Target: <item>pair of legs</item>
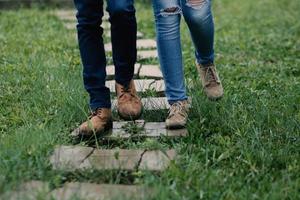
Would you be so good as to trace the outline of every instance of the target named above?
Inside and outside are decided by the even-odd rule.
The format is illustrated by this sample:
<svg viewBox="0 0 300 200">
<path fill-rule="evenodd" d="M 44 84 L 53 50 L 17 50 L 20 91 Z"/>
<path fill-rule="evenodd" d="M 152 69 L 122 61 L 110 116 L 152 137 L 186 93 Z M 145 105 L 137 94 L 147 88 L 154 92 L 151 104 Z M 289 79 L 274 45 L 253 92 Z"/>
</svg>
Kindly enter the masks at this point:
<svg viewBox="0 0 300 200">
<path fill-rule="evenodd" d="M 83 73 L 84 85 L 90 97 L 90 106 L 92 113 L 89 120 L 85 122 L 75 131 L 73 136 L 90 136 L 94 133 L 101 133 L 105 130 L 111 128 L 112 122 L 110 91 L 105 85 L 106 75 L 106 58 L 102 35 L 104 30 L 101 26 L 103 14 L 103 0 L 73 0 L 78 11 L 76 16 L 78 22 L 77 26 L 79 46 L 83 68 Z M 133 82 L 134 68 L 137 56 L 136 42 L 137 26 L 135 15 L 134 0 L 107 0 L 107 10 L 109 13 L 109 19 L 111 26 L 111 38 L 113 54 L 113 61 L 115 68 L 116 91 L 117 95 L 117 107 L 120 117 L 127 119 L 136 119 L 141 115 L 142 105 L 140 100 L 136 93 L 135 87 Z"/>
<path fill-rule="evenodd" d="M 186 100 L 187 98 L 186 90 L 184 82 L 184 77 L 181 45 L 180 40 L 180 27 L 181 15 L 183 15 L 190 31 L 191 37 L 194 43 L 196 60 L 200 64 L 205 65 L 214 62 L 214 49 L 213 45 L 214 41 L 214 28 L 213 17 L 211 11 L 211 0 L 152 0 L 156 24 L 157 40 L 160 63 L 164 77 L 166 86 L 166 96 L 171 104 L 180 100 Z"/>
<path fill-rule="evenodd" d="M 166 121 L 166 126 L 170 128 L 176 128 L 185 126 L 187 119 L 187 115 L 189 107 L 187 100 L 186 88 L 184 82 L 184 76 L 180 35 L 180 25 L 182 14 L 190 31 L 191 38 L 195 48 L 195 56 L 197 68 L 199 72 L 206 95 L 211 99 L 219 99 L 223 94 L 223 89 L 216 70 L 214 66 L 214 24 L 211 9 L 211 0 L 152 0 L 156 24 L 157 39 L 159 58 L 161 67 L 165 82 L 166 88 L 165 92 L 171 107 L 169 111 L 169 115 Z"/>
<path fill-rule="evenodd" d="M 100 26 L 102 22 L 103 12 L 103 0 L 73 0 L 78 11 L 76 16 L 78 21 L 77 29 L 80 52 L 83 66 L 83 76 L 85 89 L 86 89 L 90 96 L 90 106 L 92 110 L 99 108 L 111 108 L 110 93 L 109 89 L 105 87 L 106 71 L 106 59 L 102 34 L 103 34 L 103 30 Z M 113 60 L 115 67 L 115 76 L 116 82 L 124 86 L 128 86 L 129 82 L 132 80 L 134 71 L 134 65 L 136 61 L 137 54 L 136 45 L 136 39 L 137 27 L 135 15 L 134 0 L 107 0 L 107 10 L 110 16 L 109 20 L 111 24 L 111 39 L 113 51 Z"/>
</svg>

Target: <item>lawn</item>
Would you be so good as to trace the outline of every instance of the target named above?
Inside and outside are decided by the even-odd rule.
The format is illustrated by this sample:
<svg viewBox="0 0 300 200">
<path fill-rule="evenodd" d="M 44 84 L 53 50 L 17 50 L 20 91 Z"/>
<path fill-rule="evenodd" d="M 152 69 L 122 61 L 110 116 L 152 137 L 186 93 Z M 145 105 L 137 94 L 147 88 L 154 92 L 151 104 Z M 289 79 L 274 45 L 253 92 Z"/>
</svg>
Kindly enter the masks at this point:
<svg viewBox="0 0 300 200">
<path fill-rule="evenodd" d="M 83 87 L 81 74 L 82 70 L 77 43 L 72 33 L 64 28 L 62 22 L 51 14 L 52 10 L 30 9 L 22 9 L 15 11 L 0 11 L 0 194 L 12 190 L 23 181 L 36 180 L 47 181 L 54 188 L 68 181 L 86 181 L 98 183 L 142 183 L 155 187 L 155 199 L 170 199 L 174 200 L 195 199 L 300 199 L 300 20 L 300 0 L 224 0 L 212 2 L 216 26 L 216 61 L 225 90 L 225 97 L 220 102 L 211 102 L 203 95 L 194 63 L 193 48 L 187 27 L 182 23 L 182 38 L 186 80 L 193 105 L 188 125 L 190 135 L 186 138 L 173 140 L 165 138 L 157 140 L 152 139 L 133 141 L 121 141 L 117 144 L 100 144 L 100 148 L 109 148 L 118 146 L 124 148 L 175 148 L 181 157 L 169 169 L 160 174 L 140 172 L 135 173 L 90 171 L 71 173 L 52 170 L 48 158 L 56 145 L 62 144 L 69 145 L 74 143 L 69 136 L 70 131 L 86 118 L 88 111 L 88 97 Z M 136 3 L 139 29 L 149 38 L 155 38 L 154 21 L 150 5 Z M 156 112 L 147 112 L 142 116 L 148 121 L 162 121 L 166 115 L 166 111 Z M 157 61 L 147 61 L 152 64 Z"/>
</svg>

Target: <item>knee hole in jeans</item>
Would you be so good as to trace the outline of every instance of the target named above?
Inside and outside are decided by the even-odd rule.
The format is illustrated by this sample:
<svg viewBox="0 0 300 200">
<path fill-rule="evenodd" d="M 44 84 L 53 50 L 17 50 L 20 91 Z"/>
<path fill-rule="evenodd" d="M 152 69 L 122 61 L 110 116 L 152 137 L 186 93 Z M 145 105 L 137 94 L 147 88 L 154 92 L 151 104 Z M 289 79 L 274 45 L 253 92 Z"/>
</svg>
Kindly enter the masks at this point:
<svg viewBox="0 0 300 200">
<path fill-rule="evenodd" d="M 206 0 L 187 0 L 187 1 L 186 5 L 193 8 L 200 8 L 208 1 Z"/>
<path fill-rule="evenodd" d="M 175 7 L 171 7 L 163 9 L 160 11 L 160 15 L 165 17 L 167 16 L 181 14 L 182 10 L 179 6 L 173 6 Z"/>
</svg>

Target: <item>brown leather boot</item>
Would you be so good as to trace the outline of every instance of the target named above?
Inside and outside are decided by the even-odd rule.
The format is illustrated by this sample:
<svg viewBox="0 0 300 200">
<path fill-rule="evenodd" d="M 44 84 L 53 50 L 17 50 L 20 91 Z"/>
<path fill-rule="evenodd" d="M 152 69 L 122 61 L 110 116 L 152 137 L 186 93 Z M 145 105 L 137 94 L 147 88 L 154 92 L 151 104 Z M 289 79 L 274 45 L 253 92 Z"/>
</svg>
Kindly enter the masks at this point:
<svg viewBox="0 0 300 200">
<path fill-rule="evenodd" d="M 200 75 L 201 80 L 204 90 L 205 93 L 210 100 L 217 100 L 223 97 L 224 91 L 223 92 L 223 87 L 214 64 L 210 64 L 206 66 L 203 66 L 199 64 L 197 64 L 197 68 Z"/>
<path fill-rule="evenodd" d="M 141 116 L 142 112 L 142 104 L 140 99 L 137 94 L 133 80 L 131 80 L 127 88 L 117 83 L 116 84 L 116 91 L 118 100 L 117 107 L 118 113 L 120 117 L 126 120 L 135 120 L 139 118 Z"/>
<path fill-rule="evenodd" d="M 103 133 L 103 132 L 112 128 L 112 114 L 111 109 L 105 108 L 98 108 L 93 112 L 89 118 L 89 120 L 81 124 L 79 128 L 74 131 L 71 135 L 75 137 L 75 136 L 88 137 L 92 136 L 95 134 L 97 135 Z"/>
</svg>

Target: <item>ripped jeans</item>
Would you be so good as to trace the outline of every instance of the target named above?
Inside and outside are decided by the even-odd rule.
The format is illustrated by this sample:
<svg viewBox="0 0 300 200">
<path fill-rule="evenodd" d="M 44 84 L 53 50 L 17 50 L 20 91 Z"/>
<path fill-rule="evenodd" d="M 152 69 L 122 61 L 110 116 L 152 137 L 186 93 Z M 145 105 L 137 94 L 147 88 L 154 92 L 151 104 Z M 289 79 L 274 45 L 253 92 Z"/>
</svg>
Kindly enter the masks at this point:
<svg viewBox="0 0 300 200">
<path fill-rule="evenodd" d="M 186 88 L 185 89 L 182 54 L 180 39 L 180 26 L 181 14 L 183 15 L 186 23 L 187 23 L 195 49 L 195 55 L 196 59 L 199 64 L 206 64 L 214 62 L 214 24 L 211 9 L 211 0 L 152 0 L 156 24 L 157 42 L 158 47 L 159 59 L 166 87 L 166 91 L 165 92 L 169 102 L 171 104 L 177 101 L 187 99 Z"/>
</svg>

